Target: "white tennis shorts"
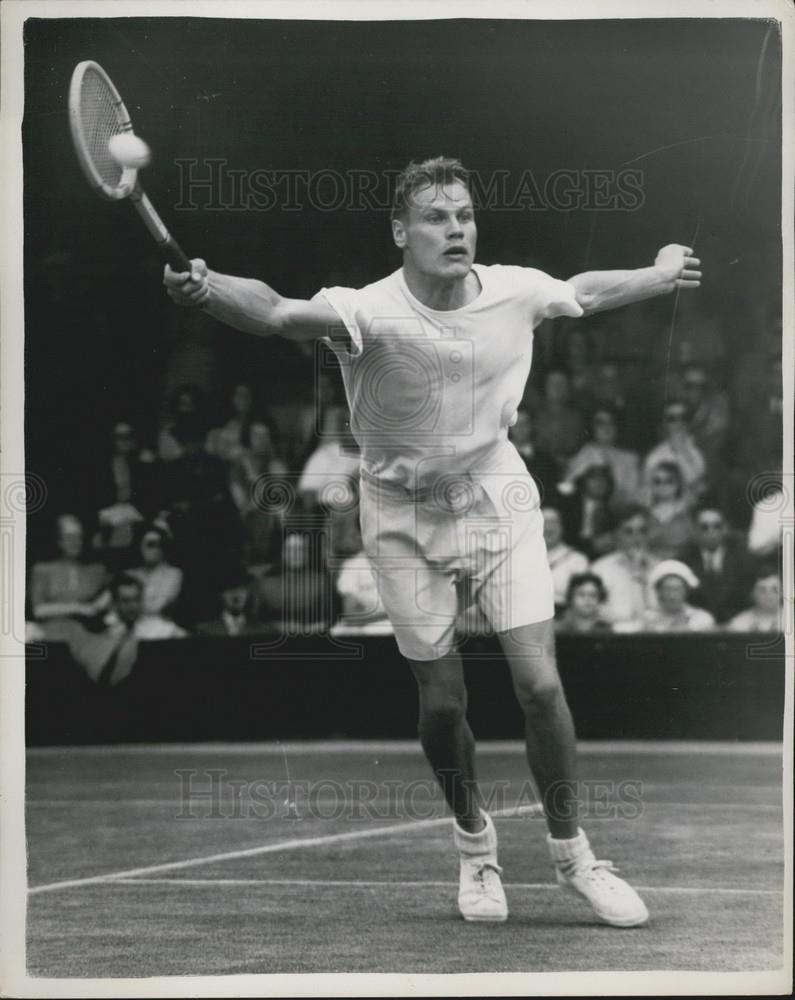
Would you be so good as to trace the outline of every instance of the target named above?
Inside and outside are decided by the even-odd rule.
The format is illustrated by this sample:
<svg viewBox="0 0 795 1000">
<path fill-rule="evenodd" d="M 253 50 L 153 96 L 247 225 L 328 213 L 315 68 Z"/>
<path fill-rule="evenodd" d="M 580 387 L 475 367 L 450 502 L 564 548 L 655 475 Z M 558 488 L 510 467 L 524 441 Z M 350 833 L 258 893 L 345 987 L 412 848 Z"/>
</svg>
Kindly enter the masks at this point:
<svg viewBox="0 0 795 1000">
<path fill-rule="evenodd" d="M 553 585 L 547 559 L 539 494 L 531 477 L 525 470 L 441 477 L 431 490 L 414 492 L 378 483 L 362 474 L 360 489 L 360 514 L 363 542 L 383 604 L 391 621 L 399 648 L 407 659 L 427 661 L 444 657 L 456 647 L 456 622 L 461 612 L 472 603 L 476 603 L 496 633 L 553 618 Z"/>
</svg>

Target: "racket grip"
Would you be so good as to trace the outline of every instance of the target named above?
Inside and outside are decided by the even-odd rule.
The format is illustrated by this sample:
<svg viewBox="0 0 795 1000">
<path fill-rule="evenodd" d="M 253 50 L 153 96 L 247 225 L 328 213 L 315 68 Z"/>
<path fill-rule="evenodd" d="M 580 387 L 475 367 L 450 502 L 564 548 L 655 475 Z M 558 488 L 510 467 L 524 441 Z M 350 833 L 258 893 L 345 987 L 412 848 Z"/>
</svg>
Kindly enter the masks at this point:
<svg viewBox="0 0 795 1000">
<path fill-rule="evenodd" d="M 189 260 L 175 239 L 169 235 L 167 239 L 160 245 L 161 252 L 172 270 L 178 273 L 191 272 L 191 265 Z"/>
</svg>

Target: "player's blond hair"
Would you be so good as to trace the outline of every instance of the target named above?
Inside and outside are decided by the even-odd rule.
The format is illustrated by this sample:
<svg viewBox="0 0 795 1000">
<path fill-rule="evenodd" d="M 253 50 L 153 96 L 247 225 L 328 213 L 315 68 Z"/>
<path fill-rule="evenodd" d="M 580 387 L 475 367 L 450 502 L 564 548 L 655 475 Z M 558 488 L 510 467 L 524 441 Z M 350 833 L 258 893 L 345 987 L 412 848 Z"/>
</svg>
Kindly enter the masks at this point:
<svg viewBox="0 0 795 1000">
<path fill-rule="evenodd" d="M 458 159 L 440 156 L 419 162 L 411 161 L 397 177 L 392 207 L 391 216 L 393 220 L 402 217 L 411 204 L 412 194 L 416 191 L 432 186 L 438 187 L 458 182 L 469 188 L 469 172 Z"/>
</svg>

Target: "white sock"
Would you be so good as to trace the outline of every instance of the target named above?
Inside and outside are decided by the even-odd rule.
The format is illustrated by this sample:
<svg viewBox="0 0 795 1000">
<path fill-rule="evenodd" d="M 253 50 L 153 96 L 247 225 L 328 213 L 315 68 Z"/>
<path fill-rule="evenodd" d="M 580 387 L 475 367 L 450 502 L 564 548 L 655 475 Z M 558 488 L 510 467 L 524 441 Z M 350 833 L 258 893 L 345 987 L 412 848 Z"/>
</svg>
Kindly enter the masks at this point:
<svg viewBox="0 0 795 1000">
<path fill-rule="evenodd" d="M 578 828 L 577 834 L 574 838 L 562 839 L 553 838 L 551 834 L 547 834 L 547 844 L 552 861 L 565 869 L 571 866 L 571 862 L 576 862 L 590 853 L 590 845 L 587 837 L 582 829 Z"/>
<path fill-rule="evenodd" d="M 486 825 L 484 829 L 476 833 L 469 833 L 463 830 L 454 819 L 453 825 L 455 846 L 461 854 L 470 856 L 487 855 L 496 855 L 497 849 L 497 839 L 495 827 L 489 815 L 481 811 Z"/>
</svg>

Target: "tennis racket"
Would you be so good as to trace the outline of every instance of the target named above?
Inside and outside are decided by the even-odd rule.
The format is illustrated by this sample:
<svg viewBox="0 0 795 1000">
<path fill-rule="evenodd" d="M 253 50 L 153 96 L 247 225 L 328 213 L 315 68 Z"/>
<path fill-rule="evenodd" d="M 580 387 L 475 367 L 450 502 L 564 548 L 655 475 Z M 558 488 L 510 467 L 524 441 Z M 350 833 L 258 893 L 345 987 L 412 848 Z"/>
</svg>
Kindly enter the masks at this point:
<svg viewBox="0 0 795 1000">
<path fill-rule="evenodd" d="M 71 79 L 69 94 L 69 118 L 72 137 L 78 161 L 89 183 L 101 197 L 110 200 L 129 199 L 173 271 L 182 273 L 191 271 L 190 262 L 159 216 L 139 182 L 136 169 L 119 165 L 109 151 L 108 143 L 113 135 L 134 131 L 130 117 L 119 93 L 107 74 L 95 61 L 83 61 L 76 66 Z"/>
</svg>

